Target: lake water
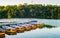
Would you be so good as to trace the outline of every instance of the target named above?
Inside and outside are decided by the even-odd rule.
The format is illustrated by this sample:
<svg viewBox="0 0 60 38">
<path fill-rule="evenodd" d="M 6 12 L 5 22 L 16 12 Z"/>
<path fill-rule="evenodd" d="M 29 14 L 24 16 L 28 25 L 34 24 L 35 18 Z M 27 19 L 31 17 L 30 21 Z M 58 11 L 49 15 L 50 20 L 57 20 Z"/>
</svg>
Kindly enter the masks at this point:
<svg viewBox="0 0 60 38">
<path fill-rule="evenodd" d="M 26 19 L 22 18 L 18 19 L 19 18 L 15 19 L 17 18 L 13 19 L 0 19 L 0 22 L 14 22 L 12 21 L 21 22 L 27 22 L 33 20 L 37 20 L 38 22 L 36 23 L 42 23 L 54 26 L 58 26 L 55 28 L 45 28 L 47 27 L 42 28 L 38 28 L 34 30 L 28 31 L 23 32 L 25 33 L 17 33 L 17 35 L 7 35 L 7 33 L 5 38 L 60 38 L 60 20 L 47 19 L 28 19 L 24 18 Z"/>
</svg>

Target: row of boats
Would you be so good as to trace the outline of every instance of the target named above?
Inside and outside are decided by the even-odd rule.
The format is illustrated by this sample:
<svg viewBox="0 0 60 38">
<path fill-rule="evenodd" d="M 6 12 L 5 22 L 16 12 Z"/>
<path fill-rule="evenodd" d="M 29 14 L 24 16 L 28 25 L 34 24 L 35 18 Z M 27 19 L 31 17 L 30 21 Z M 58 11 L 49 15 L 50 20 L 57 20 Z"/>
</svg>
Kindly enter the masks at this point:
<svg viewBox="0 0 60 38">
<path fill-rule="evenodd" d="M 0 25 L 0 37 L 5 37 L 5 34 L 9 34 L 7 35 L 14 34 L 21 33 L 25 31 L 29 31 L 37 28 L 41 28 L 45 26 L 44 25 L 43 23 L 41 24 L 37 24 L 37 21 L 28 21 L 30 22 L 20 23 L 12 22 L 1 24 Z"/>
</svg>

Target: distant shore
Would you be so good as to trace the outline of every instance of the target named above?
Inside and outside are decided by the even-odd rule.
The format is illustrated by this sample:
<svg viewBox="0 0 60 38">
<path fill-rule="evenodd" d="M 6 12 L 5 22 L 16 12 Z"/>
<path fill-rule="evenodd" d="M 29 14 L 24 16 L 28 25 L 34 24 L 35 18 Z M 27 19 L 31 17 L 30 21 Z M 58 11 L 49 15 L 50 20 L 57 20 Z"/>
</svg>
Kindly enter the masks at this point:
<svg viewBox="0 0 60 38">
<path fill-rule="evenodd" d="M 3 18 L 1 19 L 5 18 L 9 18 L 7 19 L 14 18 L 31 18 L 44 19 L 60 19 L 60 6 L 54 5 L 48 5 L 46 6 L 41 4 L 37 4 L 31 5 L 33 4 L 27 5 L 29 4 L 23 4 L 25 5 L 19 4 L 21 5 L 16 6 L 18 5 L 12 5 L 4 6 L 0 6 L 0 19 Z"/>
</svg>

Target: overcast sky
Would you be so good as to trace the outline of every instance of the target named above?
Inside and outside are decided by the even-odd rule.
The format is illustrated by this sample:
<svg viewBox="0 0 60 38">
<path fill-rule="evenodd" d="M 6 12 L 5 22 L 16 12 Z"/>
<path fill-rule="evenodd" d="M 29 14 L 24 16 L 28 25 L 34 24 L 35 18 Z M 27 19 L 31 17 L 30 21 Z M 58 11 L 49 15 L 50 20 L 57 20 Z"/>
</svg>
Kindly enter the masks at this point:
<svg viewBox="0 0 60 38">
<path fill-rule="evenodd" d="M 25 3 L 32 4 L 49 4 L 56 5 L 60 5 L 60 0 L 33 0 L 33 3 L 32 0 L 0 0 L 0 5 L 14 5 L 18 4 L 16 5 Z"/>
</svg>

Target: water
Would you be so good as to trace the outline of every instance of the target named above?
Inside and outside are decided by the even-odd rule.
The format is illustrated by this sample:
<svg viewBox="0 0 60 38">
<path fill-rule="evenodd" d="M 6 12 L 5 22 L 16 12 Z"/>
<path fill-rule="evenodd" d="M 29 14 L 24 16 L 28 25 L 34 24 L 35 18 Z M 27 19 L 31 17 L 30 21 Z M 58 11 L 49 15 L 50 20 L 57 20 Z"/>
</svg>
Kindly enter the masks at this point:
<svg viewBox="0 0 60 38">
<path fill-rule="evenodd" d="M 60 38 L 60 20 L 47 19 L 25 19 L 27 18 L 23 19 L 22 18 L 20 19 L 1 19 L 0 21 L 3 22 L 9 22 L 7 21 L 12 22 L 14 21 L 19 22 L 25 22 L 33 20 L 37 20 L 38 22 L 36 23 L 42 23 L 54 26 L 58 26 L 55 28 L 45 28 L 47 27 L 42 28 L 38 28 L 34 30 L 28 31 L 23 32 L 25 33 L 19 33 L 16 35 L 7 35 L 7 33 L 5 38 Z"/>
<path fill-rule="evenodd" d="M 60 38 L 60 27 L 56 28 L 52 28 L 52 29 L 45 28 L 33 30 L 27 32 L 21 33 L 16 34 L 18 35 L 12 35 L 14 36 L 10 35 L 12 36 L 6 35 L 6 38 Z"/>
</svg>

